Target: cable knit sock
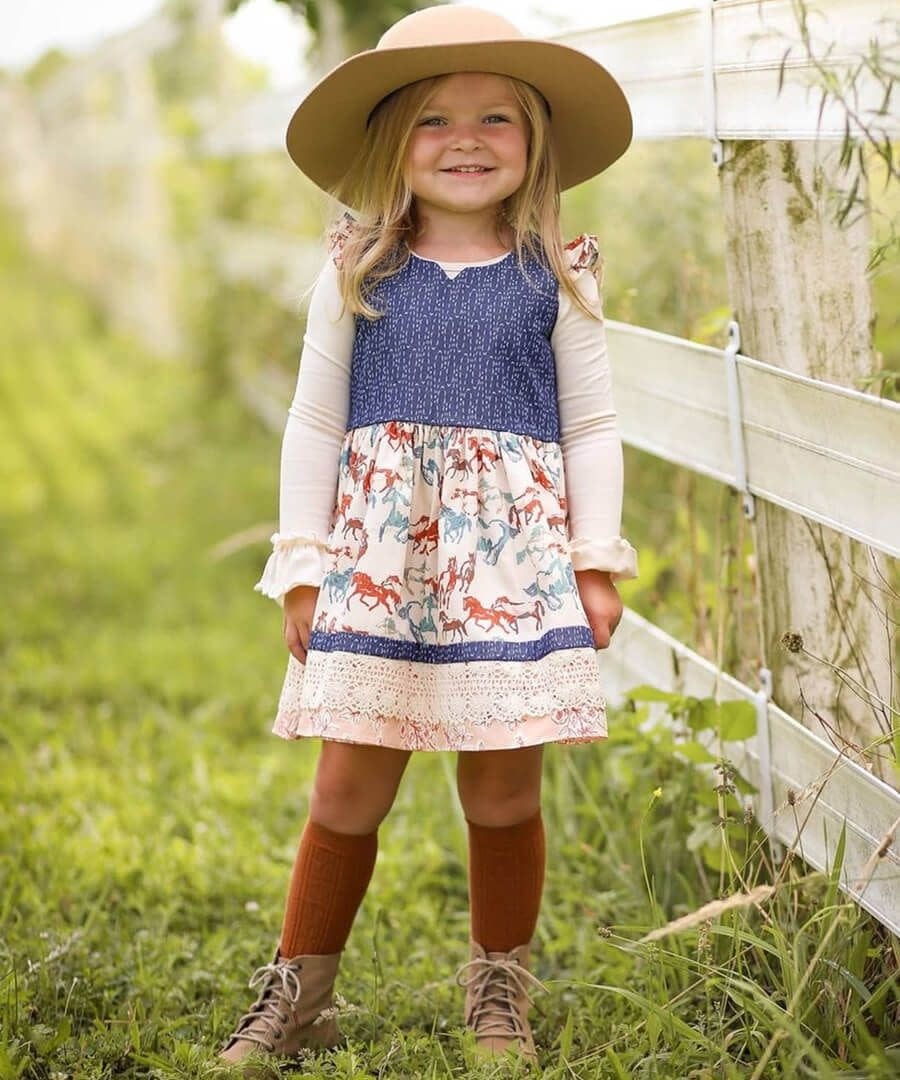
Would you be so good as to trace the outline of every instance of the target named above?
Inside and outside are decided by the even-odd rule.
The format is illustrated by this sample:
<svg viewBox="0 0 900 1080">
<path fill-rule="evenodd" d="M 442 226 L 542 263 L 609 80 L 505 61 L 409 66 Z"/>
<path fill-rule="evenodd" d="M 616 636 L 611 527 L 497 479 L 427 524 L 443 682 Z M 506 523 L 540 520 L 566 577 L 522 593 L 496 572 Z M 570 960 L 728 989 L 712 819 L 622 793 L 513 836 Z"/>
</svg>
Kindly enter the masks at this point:
<svg viewBox="0 0 900 1080">
<path fill-rule="evenodd" d="M 535 931 L 543 888 L 545 864 L 545 838 L 540 809 L 532 818 L 511 826 L 495 827 L 484 826 L 468 821 L 469 841 L 469 880 L 472 938 L 488 952 L 501 951 L 506 952 L 530 941 Z"/>
<path fill-rule="evenodd" d="M 366 835 L 351 835 L 334 832 L 312 821 L 308 821 L 302 834 L 292 874 L 284 917 L 279 951 L 282 958 L 288 959 L 301 955 L 328 955 L 341 951 L 346 943 L 355 916 L 364 896 L 373 872 L 377 851 L 377 831 Z"/>
</svg>

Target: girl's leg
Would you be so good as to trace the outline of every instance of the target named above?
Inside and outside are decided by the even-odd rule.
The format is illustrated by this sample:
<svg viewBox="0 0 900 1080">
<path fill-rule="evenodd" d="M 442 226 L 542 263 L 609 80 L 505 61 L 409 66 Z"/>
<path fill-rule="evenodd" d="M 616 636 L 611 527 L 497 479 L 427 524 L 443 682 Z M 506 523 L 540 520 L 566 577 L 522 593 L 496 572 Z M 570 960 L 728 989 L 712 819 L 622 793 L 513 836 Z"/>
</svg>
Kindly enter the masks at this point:
<svg viewBox="0 0 900 1080">
<path fill-rule="evenodd" d="M 296 857 L 285 910 L 279 953 L 286 959 L 305 954 L 320 955 L 338 953 L 343 949 L 359 906 L 369 884 L 377 852 L 377 829 L 392 805 L 411 752 L 397 749 L 324 741 L 319 759 L 310 802 L 310 811 Z"/>
<path fill-rule="evenodd" d="M 492 1056 L 512 1050 L 532 1062 L 538 1061 L 528 1018 L 531 990 L 540 984 L 529 971 L 530 944 L 537 922 L 544 879 L 545 847 L 540 805 L 542 746 L 509 750 L 460 753 L 458 761 L 458 790 L 468 823 L 471 924 L 470 960 L 458 971 L 457 980 L 466 988 L 465 1019 L 481 1052 Z"/>
<path fill-rule="evenodd" d="M 545 842 L 540 806 L 542 746 L 496 751 L 461 752 L 458 757 L 457 781 L 461 803 L 468 823 L 469 841 L 469 875 L 472 939 L 488 951 L 508 951 L 531 940 L 536 926 L 543 886 L 545 862 Z"/>
<path fill-rule="evenodd" d="M 219 1056 L 224 1061 L 235 1065 L 259 1053 L 290 1058 L 306 1045 L 333 1046 L 340 1037 L 332 1010 L 334 982 L 340 958 L 353 921 L 371 877 L 377 849 L 377 828 L 391 807 L 410 752 L 326 741 L 323 745 L 316 772 L 308 820 L 302 836 L 291 879 L 279 949 L 274 961 L 256 972 L 250 984 L 261 987 L 257 1001 L 241 1019 Z M 253 1067 L 245 1076 L 259 1075 Z"/>
</svg>

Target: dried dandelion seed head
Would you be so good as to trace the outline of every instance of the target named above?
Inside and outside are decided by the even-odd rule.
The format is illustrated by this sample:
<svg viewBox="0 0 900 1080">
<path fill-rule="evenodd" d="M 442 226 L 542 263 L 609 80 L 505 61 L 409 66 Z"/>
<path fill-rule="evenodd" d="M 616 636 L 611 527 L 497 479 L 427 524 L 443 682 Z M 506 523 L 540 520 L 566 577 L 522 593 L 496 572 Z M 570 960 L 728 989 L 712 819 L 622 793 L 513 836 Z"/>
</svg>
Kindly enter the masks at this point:
<svg viewBox="0 0 900 1080">
<path fill-rule="evenodd" d="M 798 653 L 802 651 L 804 647 L 803 638 L 799 633 L 793 632 L 786 632 L 781 639 L 782 646 L 792 653 Z"/>
<path fill-rule="evenodd" d="M 748 892 L 731 894 L 705 904 L 701 908 L 652 931 L 639 940 L 638 944 L 646 944 L 648 955 L 655 955 L 651 952 L 656 941 L 669 934 L 683 931 L 710 921 L 726 911 L 751 905 L 758 905 L 767 900 L 775 893 L 776 887 L 772 885 L 760 885 Z"/>
</svg>

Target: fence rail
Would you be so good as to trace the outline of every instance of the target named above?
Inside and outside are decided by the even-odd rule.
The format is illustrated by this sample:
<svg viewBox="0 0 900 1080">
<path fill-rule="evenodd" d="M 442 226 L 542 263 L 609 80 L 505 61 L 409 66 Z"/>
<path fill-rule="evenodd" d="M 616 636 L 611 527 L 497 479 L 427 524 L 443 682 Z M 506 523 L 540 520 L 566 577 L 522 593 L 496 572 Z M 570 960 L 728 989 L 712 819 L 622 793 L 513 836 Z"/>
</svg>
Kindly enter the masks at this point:
<svg viewBox="0 0 900 1080">
<path fill-rule="evenodd" d="M 614 388 L 622 435 L 626 443 L 740 489 L 745 472 L 748 491 L 897 557 L 900 553 L 900 460 L 896 451 L 900 429 L 900 404 L 796 374 L 744 356 L 735 356 L 739 394 L 737 403 L 728 392 L 728 352 L 611 320 L 608 325 Z M 734 460 L 732 435 L 736 432 L 743 448 L 743 462 Z"/>
</svg>

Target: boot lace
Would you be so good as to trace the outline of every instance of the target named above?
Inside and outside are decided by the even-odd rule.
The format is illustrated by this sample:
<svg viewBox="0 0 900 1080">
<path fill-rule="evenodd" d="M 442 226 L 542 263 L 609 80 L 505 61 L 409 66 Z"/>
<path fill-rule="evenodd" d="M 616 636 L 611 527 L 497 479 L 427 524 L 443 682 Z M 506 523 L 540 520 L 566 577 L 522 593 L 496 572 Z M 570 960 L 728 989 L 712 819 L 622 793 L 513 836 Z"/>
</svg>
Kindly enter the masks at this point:
<svg viewBox="0 0 900 1080">
<path fill-rule="evenodd" d="M 248 983 L 250 988 L 262 987 L 257 1000 L 248 1012 L 241 1017 L 230 1040 L 240 1039 L 259 1044 L 266 1052 L 273 1052 L 276 1040 L 283 1035 L 284 1026 L 290 1019 L 289 1011 L 284 1011 L 285 1005 L 289 1008 L 297 1004 L 301 993 L 301 984 L 297 969 L 282 961 L 276 961 L 259 967 L 253 974 Z"/>
<path fill-rule="evenodd" d="M 495 959 L 476 957 L 462 966 L 457 975 L 457 983 L 471 992 L 472 997 L 466 1023 L 479 1037 L 528 1038 L 523 1013 L 518 1006 L 516 998 L 520 995 L 530 1002 L 530 991 L 547 989 L 532 973 L 516 961 L 507 958 Z"/>
</svg>

